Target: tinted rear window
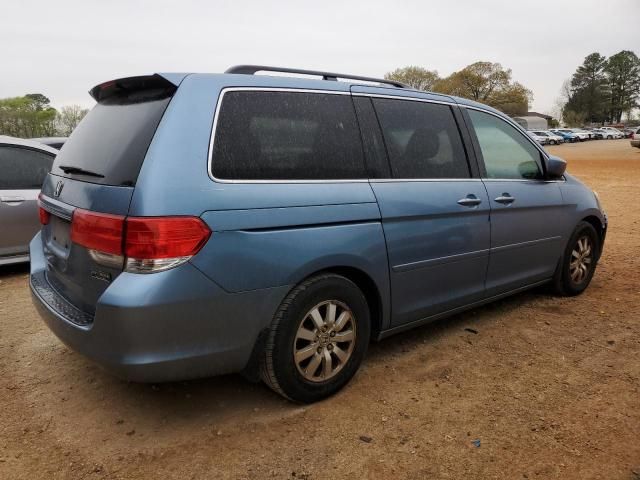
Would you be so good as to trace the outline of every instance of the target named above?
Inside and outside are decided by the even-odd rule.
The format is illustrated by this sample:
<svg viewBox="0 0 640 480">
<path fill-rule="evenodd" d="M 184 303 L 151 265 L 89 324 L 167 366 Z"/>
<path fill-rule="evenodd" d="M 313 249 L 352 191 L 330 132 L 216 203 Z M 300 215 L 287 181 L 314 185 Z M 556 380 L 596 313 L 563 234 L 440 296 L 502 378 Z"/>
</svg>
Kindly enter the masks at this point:
<svg viewBox="0 0 640 480">
<path fill-rule="evenodd" d="M 53 169 L 54 174 L 95 183 L 122 186 L 134 186 L 136 181 L 149 145 L 170 99 L 164 92 L 151 91 L 137 91 L 111 96 L 95 106 L 81 122 L 66 142 L 57 157 Z M 103 178 L 73 174 L 65 174 L 59 166 L 77 167 L 104 176 Z"/>
<path fill-rule="evenodd" d="M 366 178 L 362 147 L 351 96 L 300 92 L 268 92 L 230 91 L 224 95 L 217 123 L 212 156 L 214 177 L 224 179 L 266 180 L 349 179 Z"/>
<path fill-rule="evenodd" d="M 446 105 L 406 100 L 374 99 L 374 105 L 377 112 L 390 159 L 392 176 L 401 179 L 458 179 L 470 177 L 470 172 L 461 137 L 453 114 L 450 107 Z"/>
</svg>

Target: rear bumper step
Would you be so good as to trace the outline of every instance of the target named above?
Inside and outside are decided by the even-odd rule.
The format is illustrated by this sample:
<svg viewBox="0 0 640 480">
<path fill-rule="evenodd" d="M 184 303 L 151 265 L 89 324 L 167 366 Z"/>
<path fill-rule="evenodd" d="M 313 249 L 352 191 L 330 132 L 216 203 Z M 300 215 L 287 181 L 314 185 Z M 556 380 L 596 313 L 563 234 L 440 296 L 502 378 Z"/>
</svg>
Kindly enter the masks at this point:
<svg viewBox="0 0 640 480">
<path fill-rule="evenodd" d="M 93 322 L 94 317 L 82 311 L 70 303 L 54 290 L 46 278 L 45 271 L 38 271 L 30 275 L 30 280 L 32 291 L 39 299 L 43 303 L 49 308 L 60 316 L 71 323 L 80 327 L 89 327 Z"/>
</svg>

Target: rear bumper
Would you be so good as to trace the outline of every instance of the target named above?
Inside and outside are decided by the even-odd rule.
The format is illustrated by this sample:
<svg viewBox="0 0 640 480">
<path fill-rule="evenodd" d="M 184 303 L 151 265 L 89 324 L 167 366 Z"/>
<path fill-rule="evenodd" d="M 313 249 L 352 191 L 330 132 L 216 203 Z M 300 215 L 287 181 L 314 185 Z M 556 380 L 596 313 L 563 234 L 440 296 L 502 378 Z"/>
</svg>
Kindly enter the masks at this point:
<svg viewBox="0 0 640 480">
<path fill-rule="evenodd" d="M 142 382 L 157 382 L 179 380 L 238 372 L 247 365 L 260 331 L 266 327 L 289 288 L 282 287 L 229 294 L 189 263 L 168 271 L 145 275 L 121 273 L 98 300 L 95 316 L 87 319 L 77 318 L 79 311 L 58 294 L 47 281 L 45 261 L 39 233 L 31 243 L 31 289 L 33 301 L 45 323 L 62 342 L 124 379 Z"/>
</svg>

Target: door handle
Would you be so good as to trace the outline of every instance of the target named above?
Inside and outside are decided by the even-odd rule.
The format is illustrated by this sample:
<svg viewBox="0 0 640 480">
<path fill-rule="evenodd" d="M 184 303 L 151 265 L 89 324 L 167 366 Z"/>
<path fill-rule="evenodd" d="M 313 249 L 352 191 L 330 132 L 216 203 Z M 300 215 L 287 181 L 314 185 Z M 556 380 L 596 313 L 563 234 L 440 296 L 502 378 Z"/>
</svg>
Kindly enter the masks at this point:
<svg viewBox="0 0 640 480">
<path fill-rule="evenodd" d="M 0 196 L 0 202 L 10 204 L 17 204 L 21 203 L 25 201 L 25 197 L 15 196 Z"/>
<path fill-rule="evenodd" d="M 499 203 L 503 204 L 508 205 L 514 202 L 515 198 L 510 195 L 511 194 L 504 192 L 506 193 L 502 193 L 502 195 L 495 198 L 494 200 Z"/>
<path fill-rule="evenodd" d="M 474 195 L 473 194 L 466 195 L 468 196 L 457 201 L 458 204 L 462 206 L 470 207 L 474 207 L 480 204 L 482 201 Z"/>
</svg>

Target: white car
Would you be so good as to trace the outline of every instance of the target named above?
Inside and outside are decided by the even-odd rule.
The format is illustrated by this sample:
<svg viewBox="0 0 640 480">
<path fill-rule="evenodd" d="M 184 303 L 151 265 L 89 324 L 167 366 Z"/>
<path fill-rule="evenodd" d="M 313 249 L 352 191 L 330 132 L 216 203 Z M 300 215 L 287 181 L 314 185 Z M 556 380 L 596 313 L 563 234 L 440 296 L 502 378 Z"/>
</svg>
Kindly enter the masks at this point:
<svg viewBox="0 0 640 480">
<path fill-rule="evenodd" d="M 615 128 L 611 127 L 603 127 L 599 128 L 604 132 L 604 138 L 607 139 L 619 139 L 624 138 L 624 133 L 619 130 Z"/>
<path fill-rule="evenodd" d="M 632 147 L 635 147 L 640 148 L 640 128 L 637 128 L 637 129 L 634 134 L 632 139 L 630 142 Z"/>
<path fill-rule="evenodd" d="M 564 137 L 561 136 L 549 130 L 546 130 L 542 131 L 535 131 L 537 135 L 538 134 L 541 135 L 546 136 L 549 138 L 549 142 L 551 145 L 560 144 L 564 143 Z"/>
<path fill-rule="evenodd" d="M 580 141 L 588 140 L 592 138 L 593 134 L 590 132 L 577 128 L 572 128 L 567 130 L 575 134 L 579 137 Z"/>
<path fill-rule="evenodd" d="M 537 142 L 541 145 L 545 145 L 549 143 L 549 138 L 545 135 L 546 136 L 538 135 L 532 131 L 527 131 L 527 134 Z"/>
</svg>

